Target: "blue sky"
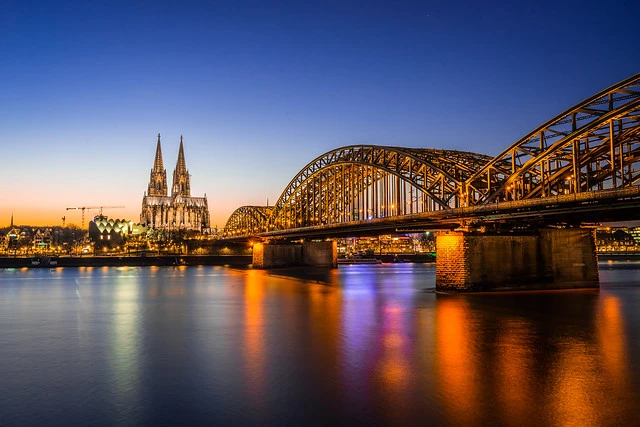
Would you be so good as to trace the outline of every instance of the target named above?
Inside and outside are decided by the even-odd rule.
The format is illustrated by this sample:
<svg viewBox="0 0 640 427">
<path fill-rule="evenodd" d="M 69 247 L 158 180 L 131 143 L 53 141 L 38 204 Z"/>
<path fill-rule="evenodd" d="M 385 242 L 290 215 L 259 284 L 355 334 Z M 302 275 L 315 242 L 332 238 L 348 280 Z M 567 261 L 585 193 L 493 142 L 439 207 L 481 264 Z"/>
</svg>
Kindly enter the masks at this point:
<svg viewBox="0 0 640 427">
<path fill-rule="evenodd" d="M 36 2 L 9 0 L 0 10 L 0 147 L 3 159 L 0 171 L 0 226 L 8 222 L 12 211 L 20 224 L 59 224 L 64 214 L 69 222 L 80 223 L 80 213 L 64 210 L 68 206 L 97 205 L 125 205 L 107 214 L 137 220 L 152 165 L 157 132 L 162 134 L 164 161 L 170 178 L 176 160 L 179 138 L 183 134 L 193 196 L 207 193 L 213 224 L 222 227 L 233 210 L 240 205 L 274 203 L 290 180 L 312 159 L 334 148 L 359 143 L 468 150 L 495 155 L 539 124 L 602 89 L 640 71 L 638 51 L 640 7 L 636 2 L 545 2 L 504 4 L 500 2 L 175 2 Z"/>
</svg>

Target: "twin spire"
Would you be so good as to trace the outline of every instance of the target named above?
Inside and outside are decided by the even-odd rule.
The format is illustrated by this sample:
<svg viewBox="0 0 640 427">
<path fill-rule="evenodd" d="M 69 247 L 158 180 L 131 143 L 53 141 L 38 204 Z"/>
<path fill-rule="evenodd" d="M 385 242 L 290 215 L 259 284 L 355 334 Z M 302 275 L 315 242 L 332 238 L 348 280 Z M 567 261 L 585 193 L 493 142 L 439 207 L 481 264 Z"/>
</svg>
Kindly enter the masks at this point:
<svg viewBox="0 0 640 427">
<path fill-rule="evenodd" d="M 166 174 L 163 164 L 160 135 L 158 133 L 158 138 L 156 151 L 154 165 L 151 171 L 150 180 L 147 194 L 150 196 L 157 196 L 166 197 L 168 193 Z M 190 181 L 185 159 L 184 155 L 183 138 L 181 135 L 177 164 L 173 174 L 173 183 L 171 193 L 171 197 L 181 196 L 186 197 L 190 197 Z"/>
<path fill-rule="evenodd" d="M 156 152 L 155 157 L 154 165 L 153 169 L 159 171 L 163 171 L 164 169 L 162 155 L 160 136 L 159 132 L 158 136 Z"/>
<path fill-rule="evenodd" d="M 176 167 L 174 174 L 174 177 L 176 172 L 177 173 L 181 173 L 182 174 L 187 173 L 186 162 L 184 156 L 183 141 L 182 134 L 180 137 L 180 143 L 178 157 Z M 175 184 L 175 177 L 174 181 Z"/>
</svg>

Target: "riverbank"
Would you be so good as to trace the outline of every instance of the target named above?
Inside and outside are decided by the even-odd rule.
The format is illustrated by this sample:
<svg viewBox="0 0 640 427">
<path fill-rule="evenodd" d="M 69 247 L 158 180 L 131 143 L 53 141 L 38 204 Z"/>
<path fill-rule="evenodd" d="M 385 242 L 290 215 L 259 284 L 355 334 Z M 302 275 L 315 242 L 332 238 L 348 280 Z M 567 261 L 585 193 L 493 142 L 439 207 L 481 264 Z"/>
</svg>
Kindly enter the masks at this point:
<svg viewBox="0 0 640 427">
<path fill-rule="evenodd" d="M 640 252 L 597 252 L 598 260 L 601 261 L 640 261 Z"/>
<path fill-rule="evenodd" d="M 127 266 L 168 266 L 185 265 L 189 266 L 206 265 L 214 265 L 247 266 L 252 263 L 252 255 L 149 255 L 145 256 L 93 256 L 71 257 L 52 257 L 57 263 L 56 267 L 78 267 Z M 435 256 L 431 254 L 404 254 L 400 255 L 384 254 L 371 257 L 376 259 L 383 263 L 395 263 L 399 262 L 424 263 L 435 262 Z M 33 257 L 0 257 L 0 268 L 17 268 L 34 267 L 32 263 Z M 640 253 L 598 253 L 598 261 L 640 261 Z M 341 264 L 349 264 L 349 259 L 341 259 Z M 38 267 L 49 267 L 47 264 Z"/>
<path fill-rule="evenodd" d="M 427 253 L 423 253 L 421 254 L 377 254 L 368 256 L 348 257 L 338 257 L 338 264 L 365 264 L 388 263 L 430 263 L 435 262 L 435 254 Z"/>
<path fill-rule="evenodd" d="M 114 266 L 168 266 L 185 265 L 189 266 L 202 265 L 221 265 L 246 266 L 252 263 L 252 255 L 161 255 L 157 256 L 94 256 L 72 257 L 58 257 L 52 258 L 57 262 L 56 267 L 91 267 Z M 0 257 L 0 268 L 15 268 L 34 267 L 32 264 L 33 257 Z M 37 267 L 50 267 L 47 265 L 41 265 Z"/>
</svg>

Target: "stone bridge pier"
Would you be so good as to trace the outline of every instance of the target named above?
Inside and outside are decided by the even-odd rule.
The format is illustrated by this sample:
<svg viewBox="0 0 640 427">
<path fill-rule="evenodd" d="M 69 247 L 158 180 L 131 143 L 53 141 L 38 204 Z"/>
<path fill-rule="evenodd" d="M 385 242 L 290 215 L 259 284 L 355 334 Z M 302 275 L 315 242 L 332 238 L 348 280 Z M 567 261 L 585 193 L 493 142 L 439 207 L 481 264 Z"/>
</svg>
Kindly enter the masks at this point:
<svg viewBox="0 0 640 427">
<path fill-rule="evenodd" d="M 508 290 L 559 289 L 580 288 L 599 288 L 599 278 L 595 241 L 595 230 L 576 228 L 561 229 L 545 228 L 529 234 L 517 234 L 513 233 L 497 234 L 457 231 L 440 233 L 437 237 L 436 272 L 436 290 L 451 292 L 474 292 Z"/>
<path fill-rule="evenodd" d="M 253 247 L 253 268 L 270 268 L 296 266 L 312 266 L 337 267 L 337 243 L 334 239 L 333 241 L 305 241 L 301 243 L 255 243 Z"/>
</svg>

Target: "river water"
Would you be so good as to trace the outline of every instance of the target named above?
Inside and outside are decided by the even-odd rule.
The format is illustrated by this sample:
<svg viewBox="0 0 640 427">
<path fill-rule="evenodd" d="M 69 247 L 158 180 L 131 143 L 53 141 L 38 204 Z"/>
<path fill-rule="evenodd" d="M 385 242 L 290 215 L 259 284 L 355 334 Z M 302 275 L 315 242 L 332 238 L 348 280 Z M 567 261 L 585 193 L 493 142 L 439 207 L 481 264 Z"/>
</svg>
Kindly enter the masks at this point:
<svg viewBox="0 0 640 427">
<path fill-rule="evenodd" d="M 213 267 L 76 268 L 0 270 L 0 425 L 97 425 L 409 425 L 637 425 L 640 421 L 640 263 L 600 263 L 601 289 L 466 295 L 434 294 L 435 266 L 426 264 L 345 265 L 332 271 L 282 270 L 270 272 Z"/>
</svg>

